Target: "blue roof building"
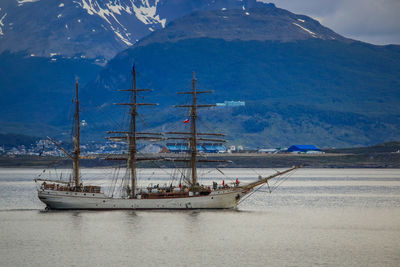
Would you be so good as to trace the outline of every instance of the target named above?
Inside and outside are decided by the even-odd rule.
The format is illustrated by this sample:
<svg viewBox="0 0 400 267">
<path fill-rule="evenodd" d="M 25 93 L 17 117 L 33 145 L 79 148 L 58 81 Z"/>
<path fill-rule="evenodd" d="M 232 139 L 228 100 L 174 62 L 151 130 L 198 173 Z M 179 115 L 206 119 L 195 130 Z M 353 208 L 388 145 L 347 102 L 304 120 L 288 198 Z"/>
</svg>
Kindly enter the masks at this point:
<svg viewBox="0 0 400 267">
<path fill-rule="evenodd" d="M 313 145 L 292 145 L 286 150 L 289 152 L 307 153 L 308 152 L 323 152 L 320 149 Z"/>
<path fill-rule="evenodd" d="M 227 151 L 226 147 L 221 144 L 217 144 L 203 143 L 197 145 L 197 151 L 201 153 L 226 153 Z M 181 153 L 188 152 L 189 149 L 187 144 L 185 143 L 169 143 L 165 145 L 167 146 L 166 147 L 170 152 L 175 153 Z"/>
<path fill-rule="evenodd" d="M 224 101 L 224 103 L 216 103 L 216 106 L 219 107 L 236 107 L 245 106 L 245 102 L 243 101 Z"/>
</svg>

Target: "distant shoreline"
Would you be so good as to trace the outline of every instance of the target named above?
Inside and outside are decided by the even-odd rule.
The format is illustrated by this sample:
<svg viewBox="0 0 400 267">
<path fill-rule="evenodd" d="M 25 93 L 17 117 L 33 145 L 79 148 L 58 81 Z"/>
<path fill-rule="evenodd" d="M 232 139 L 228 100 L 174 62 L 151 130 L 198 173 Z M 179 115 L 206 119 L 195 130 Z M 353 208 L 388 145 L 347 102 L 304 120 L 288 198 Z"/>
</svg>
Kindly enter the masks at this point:
<svg viewBox="0 0 400 267">
<path fill-rule="evenodd" d="M 201 154 L 208 159 L 224 159 L 233 162 L 228 164 L 212 163 L 199 163 L 198 167 L 203 167 L 208 168 L 212 167 L 225 168 L 280 168 L 301 165 L 307 168 L 400 168 L 400 153 L 376 153 L 354 154 L 338 154 L 334 153 L 318 154 L 269 154 L 247 153 L 236 153 L 234 154 Z M 13 157 L 7 156 L 0 156 L 0 168 L 38 168 L 55 167 L 66 168 L 70 167 L 72 163 L 69 159 L 62 157 L 47 156 L 43 157 L 37 156 L 22 155 Z M 87 168 L 107 167 L 125 165 L 121 162 L 105 160 L 100 157 L 93 159 L 81 159 L 81 166 Z M 142 162 L 138 167 L 147 168 L 155 168 L 160 167 L 171 168 L 184 165 L 166 161 L 157 161 L 156 163 L 148 162 Z M 171 158 L 183 156 L 179 154 L 152 154 L 153 157 L 169 157 Z"/>
</svg>

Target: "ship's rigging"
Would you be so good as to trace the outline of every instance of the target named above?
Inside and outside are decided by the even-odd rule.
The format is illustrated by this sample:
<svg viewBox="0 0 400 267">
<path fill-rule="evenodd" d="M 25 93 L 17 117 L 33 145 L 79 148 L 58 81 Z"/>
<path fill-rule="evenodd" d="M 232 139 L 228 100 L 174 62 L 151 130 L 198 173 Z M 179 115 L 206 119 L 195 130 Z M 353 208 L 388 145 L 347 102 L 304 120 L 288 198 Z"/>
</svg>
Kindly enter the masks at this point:
<svg viewBox="0 0 400 267">
<path fill-rule="evenodd" d="M 128 157 L 121 157 L 109 156 L 105 159 L 112 160 L 127 160 L 127 167 L 130 178 L 130 185 L 126 187 L 128 195 L 132 198 L 136 198 L 137 184 L 137 172 L 138 162 L 143 161 L 155 161 L 162 160 L 176 162 L 182 162 L 187 163 L 190 171 L 190 176 L 185 175 L 183 171 L 180 171 L 181 176 L 189 185 L 190 189 L 194 192 L 199 192 L 205 189 L 198 184 L 197 162 L 203 162 L 230 162 L 226 160 L 217 160 L 199 159 L 197 149 L 198 141 L 217 142 L 225 142 L 225 140 L 212 138 L 212 136 L 221 137 L 226 135 L 219 133 L 198 133 L 196 121 L 198 116 L 197 111 L 198 108 L 207 108 L 214 107 L 216 104 L 198 104 L 197 100 L 197 95 L 201 94 L 212 93 L 212 91 L 197 91 L 195 74 L 193 71 L 192 86 L 192 91 L 177 92 L 180 95 L 190 95 L 192 98 L 191 104 L 176 105 L 175 108 L 189 108 L 190 112 L 190 131 L 186 132 L 166 132 L 165 134 L 150 132 L 137 132 L 138 107 L 143 106 L 155 106 L 155 103 L 138 103 L 137 101 L 139 92 L 153 91 L 151 89 L 138 89 L 136 86 L 136 70 L 134 65 L 132 71 L 132 84 L 131 89 L 123 90 L 118 91 L 131 92 L 131 102 L 127 103 L 117 103 L 117 105 L 126 106 L 130 107 L 130 123 L 129 131 L 109 131 L 108 134 L 125 134 L 126 136 L 121 135 L 117 136 L 108 137 L 108 139 L 117 141 L 128 140 Z M 137 148 L 137 140 L 153 141 L 172 140 L 182 140 L 188 142 L 188 153 L 191 158 L 179 157 L 140 157 Z"/>
<path fill-rule="evenodd" d="M 198 149 L 199 141 L 214 142 L 225 142 L 221 133 L 198 132 L 197 127 L 198 109 L 214 107 L 214 104 L 198 104 L 198 95 L 212 93 L 212 91 L 198 91 L 196 87 L 196 81 L 195 72 L 193 74 L 191 91 L 178 92 L 179 95 L 191 95 L 191 104 L 176 105 L 175 108 L 188 108 L 190 112 L 190 127 L 190 131 L 165 132 L 165 134 L 150 132 L 141 132 L 137 130 L 138 107 L 147 106 L 155 106 L 155 103 L 142 103 L 137 101 L 140 92 L 152 91 L 149 89 L 139 89 L 136 85 L 136 70 L 134 65 L 132 71 L 132 80 L 131 89 L 118 90 L 130 93 L 130 101 L 116 104 L 129 107 L 129 128 L 125 131 L 108 131 L 114 135 L 107 138 L 111 140 L 127 141 L 128 146 L 127 155 L 116 155 L 105 157 L 109 160 L 125 160 L 127 164 L 125 181 L 130 181 L 122 187 L 126 192 L 119 197 L 114 197 L 114 190 L 110 190 L 111 196 L 106 196 L 99 186 L 83 185 L 80 179 L 79 167 L 80 149 L 80 126 L 78 88 L 77 81 L 75 90 L 76 96 L 74 100 L 75 108 L 73 134 L 74 150 L 72 154 L 63 149 L 54 141 L 73 162 L 73 184 L 55 180 L 48 184 L 44 181 L 38 190 L 39 199 L 46 203 L 47 207 L 57 209 L 161 209 L 226 208 L 236 207 L 242 197 L 249 194 L 253 189 L 265 184 L 271 179 L 291 172 L 300 167 L 294 167 L 274 174 L 264 178 L 259 176 L 258 180 L 247 184 L 239 185 L 238 179 L 232 186 L 223 183 L 222 186 L 217 186 L 214 182 L 212 187 L 199 184 L 198 177 L 197 162 L 228 162 L 224 160 L 211 160 L 198 157 Z M 137 187 L 137 178 L 138 162 L 145 161 L 156 161 L 165 160 L 172 162 L 182 162 L 188 164 L 189 176 L 182 171 L 177 172 L 180 177 L 179 186 L 171 184 L 163 187 L 158 186 L 143 188 Z M 154 156 L 142 156 L 138 153 L 137 144 L 139 140 L 149 141 L 182 140 L 188 142 L 188 157 Z M 41 178 L 35 181 L 43 181 Z M 183 180 L 186 184 L 182 185 Z M 175 175 L 172 180 L 176 179 Z"/>
</svg>

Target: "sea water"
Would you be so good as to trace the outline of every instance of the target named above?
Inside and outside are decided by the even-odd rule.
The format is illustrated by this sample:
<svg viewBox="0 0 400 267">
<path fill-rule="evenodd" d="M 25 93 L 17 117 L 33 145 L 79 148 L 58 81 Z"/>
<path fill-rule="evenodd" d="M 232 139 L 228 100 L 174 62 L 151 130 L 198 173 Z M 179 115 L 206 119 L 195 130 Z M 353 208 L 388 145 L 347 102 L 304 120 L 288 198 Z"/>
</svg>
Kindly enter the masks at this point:
<svg viewBox="0 0 400 267">
<path fill-rule="evenodd" d="M 45 206 L 38 200 L 34 180 L 38 176 L 46 178 L 47 173 L 37 169 L 4 169 L 0 170 L 0 266 L 219 266 L 400 266 L 400 169 L 302 169 L 284 179 L 272 181 L 242 201 L 236 210 L 145 211 L 44 211 Z M 271 169 L 222 169 L 218 171 L 210 169 L 200 169 L 201 183 L 208 184 L 234 181 L 237 177 L 242 184 L 256 179 L 258 175 L 268 175 L 275 172 Z M 82 169 L 82 177 L 92 184 L 101 185 L 110 193 L 110 179 L 114 174 L 113 169 Z M 174 171 L 145 169 L 139 172 L 141 185 L 169 184 Z M 60 176 L 63 171 L 59 170 L 49 174 Z M 114 180 L 117 186 L 122 181 Z"/>
</svg>

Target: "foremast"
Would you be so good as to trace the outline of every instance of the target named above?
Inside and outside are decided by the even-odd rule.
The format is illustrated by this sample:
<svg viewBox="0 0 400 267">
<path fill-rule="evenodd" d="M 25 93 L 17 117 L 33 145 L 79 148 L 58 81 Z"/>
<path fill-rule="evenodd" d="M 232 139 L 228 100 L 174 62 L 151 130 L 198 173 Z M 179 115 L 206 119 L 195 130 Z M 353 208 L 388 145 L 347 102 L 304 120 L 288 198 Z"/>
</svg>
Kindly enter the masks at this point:
<svg viewBox="0 0 400 267">
<path fill-rule="evenodd" d="M 79 86 L 78 81 L 76 78 L 75 89 L 75 97 L 73 100 L 74 104 L 75 102 L 74 115 L 72 131 L 74 147 L 74 151 L 71 153 L 67 152 L 63 147 L 50 137 L 47 137 L 51 142 L 55 144 L 57 148 L 58 148 L 68 157 L 72 160 L 73 166 L 73 171 L 72 175 L 74 186 L 72 189 L 77 190 L 81 189 L 80 172 L 80 165 L 79 161 L 80 157 L 80 114 L 79 104 L 80 106 L 79 97 Z M 57 183 L 62 183 L 62 181 L 57 181 Z M 36 179 L 39 180 L 41 179 Z"/>
</svg>

